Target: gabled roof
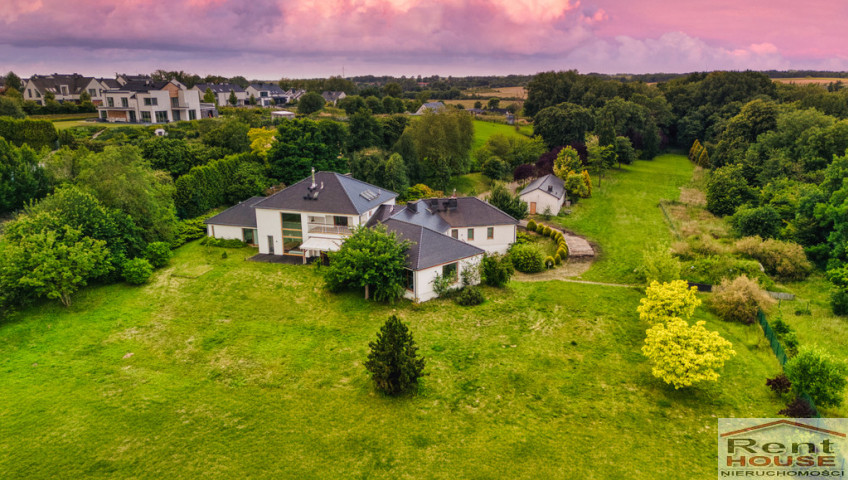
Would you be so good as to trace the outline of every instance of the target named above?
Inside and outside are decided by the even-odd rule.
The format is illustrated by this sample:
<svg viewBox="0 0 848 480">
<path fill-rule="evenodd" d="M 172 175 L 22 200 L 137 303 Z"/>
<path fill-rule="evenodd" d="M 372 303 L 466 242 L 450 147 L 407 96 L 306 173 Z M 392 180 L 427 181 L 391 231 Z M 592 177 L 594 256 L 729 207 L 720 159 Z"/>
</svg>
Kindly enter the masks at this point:
<svg viewBox="0 0 848 480">
<path fill-rule="evenodd" d="M 512 225 L 519 224 L 517 220 L 496 207 L 476 197 L 460 197 L 458 198 L 435 198 L 425 200 L 430 210 L 434 210 L 446 223 L 455 228 L 497 225 Z"/>
<path fill-rule="evenodd" d="M 393 219 L 383 222 L 389 231 L 394 232 L 402 239 L 413 243 L 408 247 L 406 265 L 413 270 L 419 270 L 457 261 L 466 258 L 485 253 L 482 249 L 424 227 Z"/>
<path fill-rule="evenodd" d="M 194 86 L 202 92 L 205 92 L 208 87 L 214 93 L 228 93 L 232 91 L 237 93 L 244 92 L 244 89 L 240 86 L 236 84 L 229 83 L 215 84 L 208 84 L 205 83 L 201 84 L 197 84 Z"/>
<path fill-rule="evenodd" d="M 350 215 L 363 213 L 395 198 L 398 194 L 335 172 L 316 172 L 315 177 L 315 188 L 311 189 L 312 177 L 310 176 L 268 197 L 257 204 L 255 208 Z"/>
<path fill-rule="evenodd" d="M 426 111 L 440 112 L 446 108 L 445 104 L 442 102 L 429 102 L 423 104 L 416 112 L 416 114 L 422 114 Z"/>
<path fill-rule="evenodd" d="M 426 200 L 420 200 L 415 202 L 411 202 L 402 209 L 393 214 L 391 218 L 401 221 L 418 225 L 443 233 L 452 227 L 436 212 L 436 208 L 431 208 L 426 202 Z"/>
<path fill-rule="evenodd" d="M 521 191 L 521 195 L 529 193 L 535 190 L 540 190 L 558 199 L 562 198 L 565 193 L 564 184 L 563 180 L 556 176 L 548 173 L 547 175 L 537 178 Z"/>
<path fill-rule="evenodd" d="M 121 88 L 121 86 L 119 82 L 115 79 L 109 78 L 99 78 L 98 81 L 105 86 L 110 89 L 117 89 Z"/>
<path fill-rule="evenodd" d="M 141 92 L 147 92 L 153 90 L 161 90 L 171 82 L 163 80 L 162 81 L 142 80 L 134 80 L 126 83 L 118 89 L 122 91 Z"/>
<path fill-rule="evenodd" d="M 256 218 L 254 206 L 266 197 L 256 196 L 243 201 L 236 205 L 216 215 L 205 220 L 205 224 L 233 226 L 248 228 L 256 228 Z"/>
<path fill-rule="evenodd" d="M 340 91 L 325 91 L 320 95 L 328 102 L 333 102 L 340 99 L 343 94 L 344 96 L 344 92 Z"/>
<path fill-rule="evenodd" d="M 261 91 L 268 91 L 274 94 L 281 95 L 285 95 L 286 92 L 276 83 L 253 83 L 248 86 L 256 90 Z"/>
<path fill-rule="evenodd" d="M 94 78 L 92 77 L 86 77 L 76 73 L 73 74 L 33 75 L 29 80 L 33 86 L 42 92 L 52 92 L 55 94 L 61 94 L 61 90 L 60 86 L 64 85 L 68 86 L 68 95 L 77 95 L 81 93 Z"/>
</svg>

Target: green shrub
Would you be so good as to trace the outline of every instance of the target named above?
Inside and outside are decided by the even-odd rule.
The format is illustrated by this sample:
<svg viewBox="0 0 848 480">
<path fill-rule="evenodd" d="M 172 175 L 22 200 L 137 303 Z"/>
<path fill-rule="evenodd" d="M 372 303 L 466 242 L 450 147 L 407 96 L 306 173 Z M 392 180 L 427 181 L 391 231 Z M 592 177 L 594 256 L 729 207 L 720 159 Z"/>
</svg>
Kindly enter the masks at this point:
<svg viewBox="0 0 848 480">
<path fill-rule="evenodd" d="M 832 358 L 828 355 L 817 350 L 805 348 L 797 355 L 789 360 L 784 367 L 785 374 L 790 381 L 796 394 L 807 394 L 817 406 L 822 407 L 838 406 L 842 404 L 848 370 L 845 364 Z"/>
<path fill-rule="evenodd" d="M 563 260 L 567 259 L 568 254 L 567 250 L 568 249 L 561 246 L 556 250 L 556 255 L 558 256 Z"/>
<path fill-rule="evenodd" d="M 482 261 L 482 280 L 487 285 L 495 287 L 504 287 L 509 281 L 514 272 L 514 268 L 511 261 L 508 257 L 495 254 L 491 255 L 487 254 Z"/>
<path fill-rule="evenodd" d="M 753 208 L 743 207 L 739 208 L 729 219 L 734 232 L 738 236 L 742 237 L 753 236 L 759 236 L 765 238 L 772 238 L 777 237 L 782 227 L 783 222 L 778 212 L 772 206 L 766 206 Z"/>
<path fill-rule="evenodd" d="M 833 313 L 838 316 L 848 316 L 848 290 L 834 290 L 831 295 L 831 305 Z"/>
<path fill-rule="evenodd" d="M 759 261 L 767 273 L 783 280 L 800 280 L 805 278 L 812 272 L 812 266 L 805 254 L 802 246 L 795 243 L 769 239 L 764 241 L 758 235 L 741 239 L 735 243 L 735 251 L 740 254 Z"/>
<path fill-rule="evenodd" d="M 549 237 L 555 241 L 557 240 L 557 236 L 560 235 L 559 231 L 552 229 L 551 230 L 549 234 Z"/>
<path fill-rule="evenodd" d="M 552 229 L 550 227 L 546 226 L 545 226 L 542 231 L 541 233 L 545 236 L 548 236 L 548 238 L 551 234 Z"/>
<path fill-rule="evenodd" d="M 372 379 L 379 390 L 389 395 L 397 395 L 410 391 L 417 386 L 419 378 L 423 375 L 424 359 L 419 358 L 414 340 L 406 325 L 393 315 L 385 323 L 381 328 L 376 341 L 369 343 L 370 352 L 364 366 L 370 373 Z"/>
<path fill-rule="evenodd" d="M 441 275 L 436 275 L 432 282 L 434 291 L 439 298 L 445 298 L 450 296 L 457 291 L 456 285 L 458 278 L 454 275 L 443 276 Z"/>
<path fill-rule="evenodd" d="M 548 256 L 544 259 L 545 267 L 549 269 L 550 269 L 554 268 L 555 264 L 556 264 L 554 259 L 552 256 Z"/>
<path fill-rule="evenodd" d="M 710 301 L 710 305 L 717 315 L 726 320 L 749 324 L 753 323 L 756 319 L 758 310 L 767 310 L 777 302 L 764 290 L 760 286 L 757 281 L 743 275 L 732 280 L 724 279 L 719 287 L 715 288 Z"/>
<path fill-rule="evenodd" d="M 454 299 L 456 303 L 462 306 L 472 306 L 482 304 L 485 300 L 482 290 L 477 286 L 470 285 L 465 287 L 456 295 Z"/>
<path fill-rule="evenodd" d="M 516 235 L 516 240 L 515 244 L 519 244 L 517 245 L 531 243 L 532 239 L 530 235 L 524 232 L 517 232 Z"/>
<path fill-rule="evenodd" d="M 521 272 L 528 273 L 535 273 L 540 272 L 545 269 L 544 261 L 544 257 L 541 251 L 533 245 L 527 244 L 513 246 L 509 253 L 510 260 L 515 269 Z"/>
<path fill-rule="evenodd" d="M 147 245 L 144 255 L 144 258 L 155 268 L 161 268 L 167 266 L 171 257 L 171 253 L 170 244 L 163 242 L 154 242 Z"/>
<path fill-rule="evenodd" d="M 535 221 L 531 219 L 531 220 L 528 221 L 526 228 L 529 231 L 536 231 L 537 225 Z"/>
<path fill-rule="evenodd" d="M 654 281 L 662 282 L 669 282 L 680 279 L 681 275 L 681 266 L 679 261 L 671 255 L 671 250 L 665 245 L 658 244 L 647 247 L 643 252 L 643 263 L 637 270 L 641 277 L 649 284 Z"/>
<path fill-rule="evenodd" d="M 721 256 L 709 256 L 684 263 L 681 274 L 682 278 L 693 282 L 717 285 L 724 279 L 737 277 L 743 274 L 752 279 L 757 279 L 764 288 L 768 289 L 773 288 L 774 282 L 761 271 L 759 262 L 752 260 L 735 258 L 728 255 Z"/>
<path fill-rule="evenodd" d="M 244 242 L 238 239 L 221 239 L 213 237 L 204 237 L 199 244 L 207 246 L 226 248 L 242 248 L 247 246 Z"/>
<path fill-rule="evenodd" d="M 559 254 L 555 254 L 553 258 L 554 258 L 554 264 L 558 266 L 562 264 L 562 258 Z"/>
<path fill-rule="evenodd" d="M 135 258 L 124 262 L 122 269 L 122 274 L 125 281 L 130 284 L 135 285 L 140 285 L 148 282 L 153 272 L 153 267 L 145 258 Z"/>
</svg>

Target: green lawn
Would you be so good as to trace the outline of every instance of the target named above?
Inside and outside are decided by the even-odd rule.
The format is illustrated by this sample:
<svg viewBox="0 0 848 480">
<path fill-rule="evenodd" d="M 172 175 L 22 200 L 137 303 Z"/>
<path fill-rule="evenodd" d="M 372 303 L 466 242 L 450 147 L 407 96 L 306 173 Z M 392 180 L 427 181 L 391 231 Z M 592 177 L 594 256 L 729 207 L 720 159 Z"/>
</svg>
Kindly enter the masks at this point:
<svg viewBox="0 0 848 480">
<path fill-rule="evenodd" d="M 703 478 L 715 474 L 716 416 L 771 417 L 780 407 L 763 383 L 779 369 L 761 336 L 703 313 L 699 316 L 733 342 L 738 354 L 726 367 L 719 382 L 683 393 L 654 380 L 639 350 L 646 329 L 634 312 L 641 294 L 638 290 L 556 282 L 512 283 L 506 291 L 487 290 L 488 302 L 468 309 L 444 301 L 388 306 L 363 301 L 358 293 L 328 295 L 315 268 L 244 262 L 253 250 L 225 250 L 191 244 L 179 249 L 173 263 L 142 288 L 117 285 L 91 288 L 79 294 L 69 310 L 52 303 L 27 309 L 0 326 L 0 469 L 7 478 Z M 418 396 L 393 399 L 375 393 L 363 369 L 367 346 L 386 317 L 395 312 L 409 323 L 427 363 L 427 373 Z"/>
<path fill-rule="evenodd" d="M 523 133 L 516 130 L 515 126 L 479 120 L 474 120 L 474 137 L 472 145 L 472 151 L 484 145 L 488 138 L 496 134 L 500 134 L 508 136 L 525 136 Z M 523 127 L 523 131 L 526 131 L 527 127 Z"/>
<path fill-rule="evenodd" d="M 456 188 L 457 194 L 461 196 L 476 196 L 490 189 L 490 180 L 481 173 L 477 172 L 452 177 L 449 183 L 448 188 L 445 193 L 450 194 Z"/>
<path fill-rule="evenodd" d="M 693 169 L 691 162 L 684 155 L 666 154 L 649 161 L 636 161 L 633 165 L 623 166 L 622 170 L 612 169 L 606 172 L 599 189 L 597 177 L 593 175 L 593 189 L 591 198 L 581 200 L 571 208 L 572 214 L 551 220 L 577 233 L 585 236 L 600 247 L 599 257 L 594 265 L 581 277 L 588 280 L 624 283 L 636 283 L 640 280 L 634 270 L 642 263 L 642 253 L 646 245 L 658 242 L 672 243 L 672 235 L 658 205 L 660 199 L 677 199 L 680 192 L 678 188 L 691 180 Z"/>
<path fill-rule="evenodd" d="M 54 125 L 57 130 L 63 130 L 75 127 L 86 126 L 84 127 L 93 126 L 106 128 L 125 127 L 131 127 L 136 125 L 121 123 L 96 122 L 84 120 L 54 120 Z"/>
</svg>

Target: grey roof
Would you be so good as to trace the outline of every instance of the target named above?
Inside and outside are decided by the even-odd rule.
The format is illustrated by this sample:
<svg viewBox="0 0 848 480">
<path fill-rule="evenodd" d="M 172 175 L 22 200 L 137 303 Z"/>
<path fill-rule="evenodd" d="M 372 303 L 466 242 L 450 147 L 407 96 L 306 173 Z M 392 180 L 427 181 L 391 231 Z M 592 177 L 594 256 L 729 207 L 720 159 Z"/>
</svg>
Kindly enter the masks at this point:
<svg viewBox="0 0 848 480">
<path fill-rule="evenodd" d="M 266 197 L 256 196 L 248 199 L 204 221 L 205 224 L 235 226 L 250 228 L 257 228 L 254 206 Z"/>
<path fill-rule="evenodd" d="M 316 172 L 315 177 L 316 189 L 310 190 L 312 180 L 310 176 L 268 197 L 257 204 L 256 208 L 337 214 L 361 214 L 395 198 L 398 194 L 335 172 Z M 314 199 L 305 197 L 317 195 Z"/>
<path fill-rule="evenodd" d="M 41 92 L 52 92 L 57 95 L 61 92 L 60 85 L 67 85 L 69 95 L 79 95 L 94 78 L 92 77 L 86 77 L 76 73 L 73 74 L 33 75 L 30 79 L 31 83 Z"/>
<path fill-rule="evenodd" d="M 134 80 L 124 84 L 119 90 L 123 91 L 140 92 L 147 92 L 153 90 L 162 90 L 170 81 Z"/>
<path fill-rule="evenodd" d="M 121 86 L 119 82 L 115 79 L 109 78 L 99 78 L 98 81 L 102 84 L 108 88 L 113 89 L 117 89 L 121 88 Z"/>
<path fill-rule="evenodd" d="M 389 231 L 394 232 L 402 239 L 412 242 L 407 251 L 406 265 L 413 270 L 420 270 L 456 261 L 484 253 L 484 250 L 430 229 L 420 226 L 393 219 L 383 222 Z"/>
<path fill-rule="evenodd" d="M 451 226 L 434 209 L 429 206 L 425 200 L 420 200 L 415 202 L 410 202 L 406 207 L 392 215 L 392 218 L 409 223 L 418 225 L 443 233 L 447 231 Z"/>
<path fill-rule="evenodd" d="M 420 114 L 427 110 L 435 112 L 440 112 L 446 108 L 444 102 L 429 102 L 423 104 L 416 112 L 416 114 Z"/>
<path fill-rule="evenodd" d="M 548 174 L 537 178 L 521 191 L 522 195 L 538 189 L 553 196 L 558 199 L 562 198 L 565 193 L 564 184 L 563 180 L 552 174 Z"/>
<path fill-rule="evenodd" d="M 205 92 L 208 87 L 214 93 L 228 93 L 232 91 L 235 92 L 244 92 L 244 89 L 240 86 L 236 84 L 227 83 L 217 84 L 208 84 L 207 83 L 194 85 L 202 92 Z"/>
<path fill-rule="evenodd" d="M 249 86 L 259 91 L 268 91 L 274 94 L 282 96 L 286 93 L 278 84 L 274 83 L 253 83 L 249 85 Z"/>
<path fill-rule="evenodd" d="M 494 206 L 476 197 L 459 197 L 457 198 L 435 198 L 424 200 L 430 210 L 434 212 L 449 225 L 453 228 L 498 225 L 514 225 L 518 223 L 516 219 Z"/>
<path fill-rule="evenodd" d="M 345 93 L 341 91 L 325 91 L 320 95 L 328 102 L 333 102 L 340 99 L 341 95 Z"/>
<path fill-rule="evenodd" d="M 401 205 L 393 204 L 395 205 L 380 205 L 372 216 L 365 225 L 367 227 L 372 227 L 389 219 L 393 215 L 398 212 L 404 209 L 405 207 Z"/>
</svg>

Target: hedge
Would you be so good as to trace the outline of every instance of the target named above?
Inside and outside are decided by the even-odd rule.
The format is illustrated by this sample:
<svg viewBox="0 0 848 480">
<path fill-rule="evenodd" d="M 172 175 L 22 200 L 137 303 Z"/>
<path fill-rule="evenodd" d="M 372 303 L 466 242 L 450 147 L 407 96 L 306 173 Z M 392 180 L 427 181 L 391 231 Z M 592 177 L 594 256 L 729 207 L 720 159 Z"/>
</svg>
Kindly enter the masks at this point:
<svg viewBox="0 0 848 480">
<path fill-rule="evenodd" d="M 58 138 L 57 132 L 52 122 L 45 120 L 19 119 L 15 119 L 8 117 L 0 117 L 0 137 L 4 138 L 11 143 L 19 147 L 26 143 L 32 148 L 38 150 L 44 147 L 55 148 Z"/>
</svg>

